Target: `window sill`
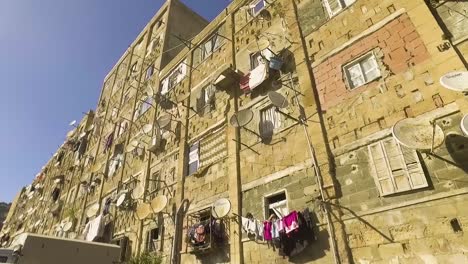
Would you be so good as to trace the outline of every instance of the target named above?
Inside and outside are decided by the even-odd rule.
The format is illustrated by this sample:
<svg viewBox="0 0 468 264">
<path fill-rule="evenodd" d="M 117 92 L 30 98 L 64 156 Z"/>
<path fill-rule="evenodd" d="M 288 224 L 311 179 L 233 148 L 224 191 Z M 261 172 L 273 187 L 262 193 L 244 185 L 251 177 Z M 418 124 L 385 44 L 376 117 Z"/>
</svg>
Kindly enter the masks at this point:
<svg viewBox="0 0 468 264">
<path fill-rule="evenodd" d="M 375 82 L 379 81 L 382 77 L 383 76 L 379 76 L 375 78 L 370 80 L 359 86 L 353 87 L 351 88 L 348 82 L 347 86 L 347 90 L 350 92 L 352 92 L 356 90 L 361 89 L 364 87 L 366 87 L 370 84 L 374 82 Z"/>
<path fill-rule="evenodd" d="M 328 21 L 332 20 L 332 18 L 336 17 L 341 14 L 345 11 L 352 7 L 356 4 L 356 1 L 350 5 L 343 8 L 339 11 L 336 13 L 332 15 L 329 15 L 331 14 L 327 12 L 329 16 L 327 21 Z"/>
</svg>

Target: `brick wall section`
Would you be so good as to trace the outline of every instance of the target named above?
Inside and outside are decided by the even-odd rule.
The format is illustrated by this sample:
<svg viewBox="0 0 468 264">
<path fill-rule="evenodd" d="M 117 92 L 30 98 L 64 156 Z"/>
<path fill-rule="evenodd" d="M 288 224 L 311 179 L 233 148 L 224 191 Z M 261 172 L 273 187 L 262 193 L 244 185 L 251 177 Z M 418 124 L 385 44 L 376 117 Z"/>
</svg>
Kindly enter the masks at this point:
<svg viewBox="0 0 468 264">
<path fill-rule="evenodd" d="M 351 46 L 329 58 L 314 68 L 314 71 L 322 105 L 325 110 L 330 107 L 338 104 L 349 98 L 354 96 L 360 93 L 368 87 L 378 85 L 375 81 L 363 86 L 350 90 L 347 88 L 345 79 L 342 68 L 343 65 L 364 54 L 376 48 L 380 48 L 384 52 L 383 64 L 386 65 L 392 74 L 402 73 L 411 66 L 418 64 L 430 57 L 427 50 L 415 27 L 407 15 L 403 14 L 380 29 L 372 34 L 356 42 Z"/>
</svg>

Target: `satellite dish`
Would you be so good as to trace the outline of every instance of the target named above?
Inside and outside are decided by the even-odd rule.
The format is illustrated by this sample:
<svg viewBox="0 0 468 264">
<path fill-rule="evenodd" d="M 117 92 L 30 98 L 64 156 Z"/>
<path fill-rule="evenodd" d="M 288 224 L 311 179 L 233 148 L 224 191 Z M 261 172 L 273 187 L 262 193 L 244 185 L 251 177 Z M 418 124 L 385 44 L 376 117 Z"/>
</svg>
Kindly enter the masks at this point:
<svg viewBox="0 0 468 264">
<path fill-rule="evenodd" d="M 248 50 L 253 53 L 253 52 L 262 51 L 268 48 L 269 48 L 270 44 L 269 40 L 265 38 L 263 38 L 258 40 L 257 40 L 250 43 L 247 47 Z"/>
<path fill-rule="evenodd" d="M 170 123 L 172 119 L 171 115 L 165 114 L 167 115 L 163 115 L 157 119 L 156 123 L 159 128 L 159 129 L 163 129 L 167 127 Z"/>
<path fill-rule="evenodd" d="M 88 208 L 86 212 L 86 216 L 89 218 L 90 218 L 96 215 L 99 210 L 99 205 L 100 204 L 96 203 L 95 204 Z"/>
<path fill-rule="evenodd" d="M 403 146 L 413 149 L 422 150 L 430 150 L 434 148 L 439 147 L 444 141 L 445 136 L 442 129 L 436 124 L 433 125 L 428 122 L 422 122 L 413 118 L 409 118 L 398 121 L 393 127 L 392 130 L 393 137 Z"/>
<path fill-rule="evenodd" d="M 253 117 L 253 113 L 251 109 L 246 109 L 242 110 L 233 115 L 230 119 L 230 124 L 235 127 L 243 127 L 249 123 L 252 119 Z"/>
<path fill-rule="evenodd" d="M 69 125 L 70 126 L 76 126 L 74 125 L 78 122 L 75 120 L 74 120 L 70 122 Z"/>
<path fill-rule="evenodd" d="M 468 92 L 468 72 L 466 71 L 458 71 L 456 72 L 451 72 L 446 74 L 440 78 L 440 84 L 446 88 L 454 91 L 461 92 Z"/>
<path fill-rule="evenodd" d="M 116 204 L 117 208 L 118 207 L 122 206 L 125 201 L 127 197 L 127 193 L 122 193 L 122 195 L 121 193 L 117 199 Z"/>
<path fill-rule="evenodd" d="M 19 215 L 18 220 L 20 220 L 20 221 L 24 219 L 24 214 L 20 214 L 22 215 Z"/>
<path fill-rule="evenodd" d="M 222 198 L 215 201 L 212 207 L 212 216 L 217 219 L 222 218 L 228 215 L 231 209 L 231 204 L 229 200 L 225 198 Z"/>
<path fill-rule="evenodd" d="M 59 184 L 59 183 L 63 182 L 64 178 L 64 175 L 59 175 L 52 178 L 53 179 L 55 184 Z"/>
<path fill-rule="evenodd" d="M 147 124 L 143 126 L 142 129 L 142 130 L 144 134 L 148 134 L 152 131 L 153 127 L 151 124 Z"/>
<path fill-rule="evenodd" d="M 466 136 L 468 136 L 468 114 L 465 114 L 461 121 L 461 125 L 460 123 L 461 129 L 465 135 Z"/>
<path fill-rule="evenodd" d="M 154 213 L 158 213 L 164 210 L 164 209 L 167 205 L 168 201 L 167 197 L 163 195 L 162 195 L 155 197 L 150 203 L 152 209 Z"/>
<path fill-rule="evenodd" d="M 282 87 L 282 82 L 278 80 L 273 80 L 271 84 L 272 88 L 276 90 Z"/>
<path fill-rule="evenodd" d="M 288 107 L 289 104 L 287 99 L 281 94 L 277 92 L 271 91 L 268 93 L 268 97 L 270 101 L 271 101 L 273 105 L 280 109 Z"/>
<path fill-rule="evenodd" d="M 73 137 L 76 131 L 76 129 L 74 129 L 70 131 L 66 134 L 67 139 L 68 138 L 69 138 Z"/>
<path fill-rule="evenodd" d="M 136 214 L 137 219 L 142 220 L 148 217 L 151 213 L 151 209 L 150 204 L 146 203 L 141 203 L 137 206 L 136 210 Z"/>
<path fill-rule="evenodd" d="M 128 146 L 127 144 L 126 151 L 127 152 L 131 152 L 133 151 L 138 147 L 139 143 L 137 140 L 134 140 L 130 142 Z"/>
<path fill-rule="evenodd" d="M 95 127 L 93 123 L 91 126 L 90 125 L 86 131 L 88 132 L 93 131 L 94 127 Z"/>
<path fill-rule="evenodd" d="M 95 173 L 101 170 L 103 164 L 99 162 L 97 162 L 90 168 L 90 172 L 93 173 Z"/>
<path fill-rule="evenodd" d="M 41 225 L 42 221 L 43 220 L 39 220 L 35 222 L 33 226 L 35 228 L 39 227 Z"/>
<path fill-rule="evenodd" d="M 73 223 L 71 222 L 66 222 L 63 226 L 63 231 L 67 232 L 68 231 L 73 227 Z"/>
<path fill-rule="evenodd" d="M 132 198 L 135 199 L 139 199 L 143 196 L 144 192 L 143 186 L 139 185 L 134 188 L 136 189 L 133 189 L 132 194 Z"/>
<path fill-rule="evenodd" d="M 82 132 L 79 136 L 80 139 L 86 136 L 87 133 L 86 132 Z"/>
</svg>

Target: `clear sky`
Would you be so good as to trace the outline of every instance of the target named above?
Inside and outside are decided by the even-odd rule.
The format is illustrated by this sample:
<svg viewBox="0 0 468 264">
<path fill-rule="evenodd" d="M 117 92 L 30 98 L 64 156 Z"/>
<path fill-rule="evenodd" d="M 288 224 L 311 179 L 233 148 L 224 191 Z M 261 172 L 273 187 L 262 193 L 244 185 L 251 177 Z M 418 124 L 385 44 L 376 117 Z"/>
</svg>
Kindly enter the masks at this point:
<svg viewBox="0 0 468 264">
<path fill-rule="evenodd" d="M 28 185 L 64 140 L 66 133 L 70 130 L 68 123 L 75 119 L 80 120 L 83 112 L 95 108 L 99 95 L 103 79 L 126 49 L 165 1 L 158 0 L 0 0 L 0 118 L 1 122 L 0 137 L 0 201 L 10 202 L 22 186 Z M 229 4 L 230 0 L 181 0 L 210 21 Z"/>
</svg>

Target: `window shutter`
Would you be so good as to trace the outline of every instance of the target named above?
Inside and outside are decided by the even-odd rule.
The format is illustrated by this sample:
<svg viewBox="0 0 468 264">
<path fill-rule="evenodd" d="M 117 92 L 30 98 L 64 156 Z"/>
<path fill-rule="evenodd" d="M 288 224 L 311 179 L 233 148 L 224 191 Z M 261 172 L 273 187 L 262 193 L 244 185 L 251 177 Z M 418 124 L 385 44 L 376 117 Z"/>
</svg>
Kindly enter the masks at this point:
<svg viewBox="0 0 468 264">
<path fill-rule="evenodd" d="M 190 147 L 189 152 L 188 163 L 189 161 L 188 171 L 188 175 L 192 175 L 194 173 L 198 170 L 199 160 L 199 142 L 197 142 Z"/>
<path fill-rule="evenodd" d="M 412 189 L 411 188 L 408 177 L 408 174 L 406 170 L 406 166 L 398 144 L 393 138 L 388 138 L 381 143 L 384 145 L 389 166 L 393 177 L 394 183 L 397 192 L 404 191 Z"/>
<path fill-rule="evenodd" d="M 400 145 L 400 146 L 405 164 L 407 169 L 408 174 L 410 183 L 412 187 L 412 189 L 423 188 L 428 186 L 428 183 L 423 170 L 416 151 L 405 147 Z"/>
<path fill-rule="evenodd" d="M 345 6 L 348 6 L 354 3 L 356 0 L 344 0 Z"/>
<path fill-rule="evenodd" d="M 380 142 L 372 144 L 368 147 L 369 151 L 369 155 L 371 159 L 371 163 L 373 164 L 375 172 L 375 176 L 374 178 L 381 194 L 381 195 L 385 195 L 390 194 L 396 192 L 391 177 L 385 154 Z"/>
</svg>

